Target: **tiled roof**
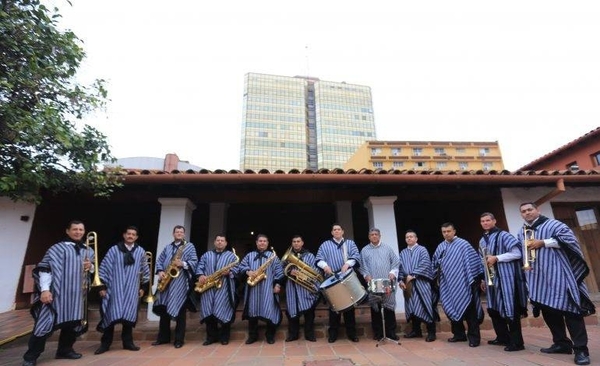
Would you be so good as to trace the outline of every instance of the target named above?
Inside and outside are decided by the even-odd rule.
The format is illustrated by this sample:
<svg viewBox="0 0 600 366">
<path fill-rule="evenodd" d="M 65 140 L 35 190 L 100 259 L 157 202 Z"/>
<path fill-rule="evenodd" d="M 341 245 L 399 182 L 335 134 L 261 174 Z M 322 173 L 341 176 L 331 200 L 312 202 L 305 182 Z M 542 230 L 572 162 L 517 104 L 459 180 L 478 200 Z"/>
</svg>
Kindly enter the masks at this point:
<svg viewBox="0 0 600 366">
<path fill-rule="evenodd" d="M 595 129 L 568 143 L 558 148 L 527 164 L 518 170 L 528 170 L 539 163 L 544 161 L 570 148 L 575 146 L 585 140 L 595 137 L 597 138 L 600 137 L 600 127 Z"/>
</svg>

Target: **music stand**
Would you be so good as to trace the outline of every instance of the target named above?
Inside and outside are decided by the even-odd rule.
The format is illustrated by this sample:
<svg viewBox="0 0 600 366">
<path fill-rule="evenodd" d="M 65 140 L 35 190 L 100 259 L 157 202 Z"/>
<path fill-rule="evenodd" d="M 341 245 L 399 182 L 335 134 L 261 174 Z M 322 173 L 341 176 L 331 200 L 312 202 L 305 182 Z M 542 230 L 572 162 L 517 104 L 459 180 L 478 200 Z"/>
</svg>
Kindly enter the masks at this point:
<svg viewBox="0 0 600 366">
<path fill-rule="evenodd" d="M 373 294 L 377 300 L 376 301 L 380 309 L 383 337 L 379 339 L 375 347 L 379 347 L 380 343 L 387 341 L 395 343 L 398 345 L 401 345 L 400 341 L 389 338 L 386 334 L 385 319 L 383 302 L 384 298 L 384 295 L 377 294 Z M 391 296 L 395 295 L 393 291 L 390 295 Z"/>
</svg>

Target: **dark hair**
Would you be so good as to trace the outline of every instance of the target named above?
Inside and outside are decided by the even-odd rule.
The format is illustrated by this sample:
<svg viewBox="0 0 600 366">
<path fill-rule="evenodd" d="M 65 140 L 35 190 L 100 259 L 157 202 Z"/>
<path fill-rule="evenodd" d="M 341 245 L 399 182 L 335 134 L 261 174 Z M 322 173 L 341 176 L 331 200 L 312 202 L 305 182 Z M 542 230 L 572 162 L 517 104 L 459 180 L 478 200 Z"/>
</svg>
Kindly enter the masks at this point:
<svg viewBox="0 0 600 366">
<path fill-rule="evenodd" d="M 537 208 L 539 206 L 533 202 L 524 202 L 520 204 L 519 208 L 520 208 L 526 205 L 532 205 L 533 208 Z"/>
<path fill-rule="evenodd" d="M 303 241 L 303 237 L 300 235 L 295 235 L 292 237 L 292 241 L 293 239 L 297 239 L 297 238 Z"/>
<path fill-rule="evenodd" d="M 83 222 L 79 220 L 71 220 L 68 224 L 66 228 L 66 229 L 70 229 L 73 225 L 76 225 L 83 224 Z"/>
<path fill-rule="evenodd" d="M 341 224 L 337 223 L 333 223 L 335 224 L 332 224 L 332 230 L 333 230 L 335 226 L 339 226 L 342 230 L 344 230 Z"/>
<path fill-rule="evenodd" d="M 130 230 L 134 230 L 136 233 L 136 235 L 139 235 L 139 231 L 137 227 L 132 225 L 131 225 L 127 227 L 126 228 L 124 232 L 125 233 Z"/>
<path fill-rule="evenodd" d="M 416 237 L 417 235 L 415 231 L 411 229 L 407 229 L 409 230 L 406 230 L 405 235 L 411 233 L 413 233 Z"/>
<path fill-rule="evenodd" d="M 492 219 L 493 219 L 494 221 L 495 217 L 492 213 L 488 212 L 485 212 L 481 214 L 480 217 L 481 218 L 488 216 Z"/>
<path fill-rule="evenodd" d="M 223 233 L 219 233 L 214 236 L 214 240 L 218 239 L 216 238 L 218 237 L 222 237 L 226 239 L 224 240 L 227 240 L 226 235 Z"/>
<path fill-rule="evenodd" d="M 184 226 L 180 225 L 176 225 L 173 229 L 173 233 L 178 229 L 183 229 L 183 230 L 185 234 L 185 230 L 186 231 Z"/>
<path fill-rule="evenodd" d="M 257 234 L 256 239 L 257 242 L 261 237 L 266 239 L 268 242 L 268 237 L 264 234 Z"/>
<path fill-rule="evenodd" d="M 453 223 L 449 222 L 448 222 L 441 224 L 441 228 L 444 228 L 451 227 L 456 230 L 456 228 Z"/>
</svg>

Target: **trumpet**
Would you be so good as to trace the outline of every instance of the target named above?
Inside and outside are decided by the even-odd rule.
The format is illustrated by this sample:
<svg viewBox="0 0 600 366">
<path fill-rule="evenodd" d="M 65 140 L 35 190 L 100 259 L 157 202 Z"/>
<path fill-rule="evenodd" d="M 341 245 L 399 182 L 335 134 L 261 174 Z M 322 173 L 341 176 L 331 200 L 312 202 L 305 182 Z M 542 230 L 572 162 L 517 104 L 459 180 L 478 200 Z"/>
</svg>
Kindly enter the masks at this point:
<svg viewBox="0 0 600 366">
<path fill-rule="evenodd" d="M 146 250 L 145 255 L 146 259 L 146 263 L 149 267 L 150 271 L 149 280 L 148 290 L 146 295 L 142 297 L 142 302 L 147 303 L 153 303 L 156 299 L 156 297 L 152 294 L 153 278 L 153 256 L 152 252 Z M 143 272 L 140 272 L 140 283 L 143 279 Z"/>
<path fill-rule="evenodd" d="M 90 284 L 88 277 L 88 271 L 84 268 L 82 272 L 82 296 L 83 300 L 82 302 L 83 318 L 81 321 L 81 325 L 85 327 L 88 323 L 88 294 L 91 286 L 92 287 L 104 286 L 99 277 L 98 254 L 98 238 L 97 233 L 92 231 L 87 234 L 85 244 L 85 255 L 84 262 L 89 260 L 88 251 L 92 245 L 93 246 L 94 254 L 94 276 L 92 281 Z"/>
<path fill-rule="evenodd" d="M 488 252 L 486 247 L 480 247 L 479 250 L 483 260 L 483 264 L 485 269 L 484 273 L 488 287 L 490 287 L 494 286 L 493 281 L 496 275 L 494 266 L 490 267 L 487 263 L 487 258 Z"/>
<path fill-rule="evenodd" d="M 320 283 L 323 282 L 323 277 L 311 267 L 292 254 L 293 247 L 290 247 L 285 253 L 281 259 L 281 262 L 289 262 L 284 269 L 284 274 L 290 279 L 307 290 L 312 293 L 317 293 Z M 291 271 L 295 268 L 292 267 L 296 267 L 297 271 L 295 275 L 291 275 Z"/>
<path fill-rule="evenodd" d="M 535 262 L 536 258 L 536 250 L 532 248 L 529 248 L 529 244 L 535 240 L 535 233 L 533 229 L 529 229 L 525 224 L 523 228 L 524 241 L 523 246 L 524 244 L 523 268 L 525 270 L 531 270 L 531 265 Z"/>
</svg>

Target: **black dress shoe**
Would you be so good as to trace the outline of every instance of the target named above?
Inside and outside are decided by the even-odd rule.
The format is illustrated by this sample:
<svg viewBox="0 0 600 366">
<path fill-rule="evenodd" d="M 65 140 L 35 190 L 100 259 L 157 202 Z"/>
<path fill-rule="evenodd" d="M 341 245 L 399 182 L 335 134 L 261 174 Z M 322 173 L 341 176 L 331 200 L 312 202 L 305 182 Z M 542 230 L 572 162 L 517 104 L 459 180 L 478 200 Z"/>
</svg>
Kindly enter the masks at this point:
<svg viewBox="0 0 600 366">
<path fill-rule="evenodd" d="M 395 334 L 389 334 L 391 335 L 387 335 L 387 337 L 395 341 L 398 341 L 399 339 L 399 337 Z"/>
<path fill-rule="evenodd" d="M 426 338 L 426 342 L 432 342 L 436 340 L 436 334 L 432 333 L 429 333 Z"/>
<path fill-rule="evenodd" d="M 222 340 L 219 342 L 223 345 L 225 345 L 229 344 L 229 340 Z"/>
<path fill-rule="evenodd" d="M 141 348 L 133 343 L 129 343 L 131 344 L 123 345 L 123 349 L 133 351 L 139 351 L 140 349 Z"/>
<path fill-rule="evenodd" d="M 332 343 L 336 342 L 337 338 L 338 337 L 330 336 L 328 338 L 328 343 Z"/>
<path fill-rule="evenodd" d="M 356 336 L 349 336 L 348 339 L 353 342 L 359 342 L 359 338 Z"/>
<path fill-rule="evenodd" d="M 257 337 L 252 337 L 248 338 L 245 342 L 246 345 L 247 343 L 247 345 L 255 343 L 257 341 Z"/>
<path fill-rule="evenodd" d="M 374 340 L 380 340 L 384 337 L 383 336 L 378 334 L 374 334 L 372 338 Z"/>
<path fill-rule="evenodd" d="M 98 355 L 107 352 L 109 349 L 109 347 L 104 345 L 102 345 L 97 349 L 95 350 L 94 354 Z"/>
<path fill-rule="evenodd" d="M 82 356 L 83 355 L 74 351 L 69 351 L 71 352 L 63 353 L 57 353 L 55 357 L 57 359 L 80 359 Z"/>
<path fill-rule="evenodd" d="M 296 337 L 290 336 L 288 336 L 285 340 L 285 342 L 290 342 L 295 341 L 299 339 L 296 335 Z"/>
<path fill-rule="evenodd" d="M 544 348 L 540 349 L 540 352 L 550 354 L 571 354 L 572 352 L 572 348 L 558 345 L 559 344 L 554 344 L 548 348 Z"/>
<path fill-rule="evenodd" d="M 469 342 L 469 347 L 477 347 L 481 344 L 478 342 Z"/>
<path fill-rule="evenodd" d="M 268 344 L 274 344 L 275 342 L 274 338 L 268 338 L 266 339 Z"/>
<path fill-rule="evenodd" d="M 577 365 L 589 365 L 591 361 L 590 360 L 589 355 L 584 351 L 575 351 L 574 363 Z"/>
<path fill-rule="evenodd" d="M 493 339 L 495 340 L 490 340 L 486 342 L 490 345 L 506 346 L 508 344 L 505 342 L 501 341 L 497 339 Z"/>
<path fill-rule="evenodd" d="M 35 366 L 36 364 L 36 360 L 32 360 L 34 361 L 23 361 L 22 366 Z"/>
<path fill-rule="evenodd" d="M 150 344 L 153 346 L 161 345 L 163 344 L 167 344 L 171 342 L 169 341 L 158 340 Z"/>
<path fill-rule="evenodd" d="M 305 336 L 305 340 L 306 340 L 310 342 L 316 342 L 316 338 L 313 336 Z"/>
<path fill-rule="evenodd" d="M 509 352 L 520 351 L 525 349 L 524 345 L 509 345 L 504 348 L 504 351 Z"/>
<path fill-rule="evenodd" d="M 178 349 L 179 348 L 183 347 L 184 343 L 183 341 L 175 341 L 174 343 L 174 347 Z"/>
<path fill-rule="evenodd" d="M 210 345 L 217 342 L 216 341 L 216 340 L 207 339 L 207 340 L 203 342 L 203 346 L 206 346 Z"/>
<path fill-rule="evenodd" d="M 467 338 L 465 337 L 461 337 L 453 336 L 453 337 L 448 339 L 448 342 L 454 343 L 457 342 L 466 342 L 467 340 Z"/>
<path fill-rule="evenodd" d="M 419 333 L 412 331 L 407 334 L 404 335 L 404 338 L 420 338 L 422 337 L 422 333 Z"/>
</svg>

